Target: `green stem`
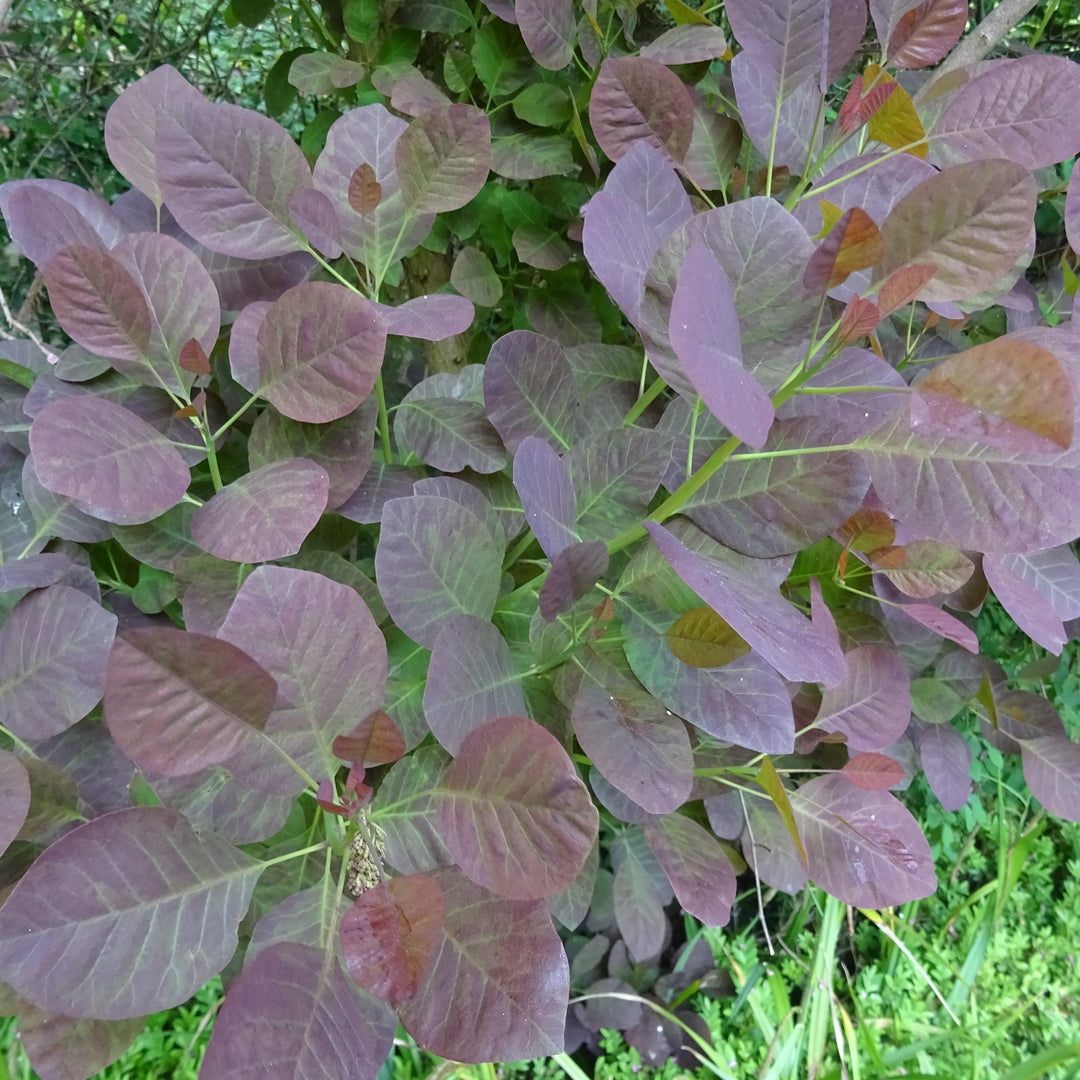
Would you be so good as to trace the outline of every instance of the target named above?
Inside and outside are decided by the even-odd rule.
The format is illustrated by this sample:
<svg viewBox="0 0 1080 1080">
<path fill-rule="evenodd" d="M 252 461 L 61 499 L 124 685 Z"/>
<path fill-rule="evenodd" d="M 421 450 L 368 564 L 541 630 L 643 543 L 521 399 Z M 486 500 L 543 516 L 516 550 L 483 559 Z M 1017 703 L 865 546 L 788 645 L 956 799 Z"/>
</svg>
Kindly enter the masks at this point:
<svg viewBox="0 0 1080 1080">
<path fill-rule="evenodd" d="M 643 394 L 641 394 L 627 413 L 622 422 L 622 427 L 629 427 L 638 419 L 645 410 L 663 391 L 667 385 L 664 379 L 658 376 Z"/>
<path fill-rule="evenodd" d="M 856 448 L 854 443 L 841 444 L 817 447 L 794 448 L 786 450 L 752 452 L 730 455 L 730 460 L 734 461 L 753 460 L 760 460 L 818 453 L 825 453 L 851 450 Z"/>
<path fill-rule="evenodd" d="M 393 463 L 393 451 L 390 436 L 389 421 L 381 369 L 375 380 L 375 390 L 378 406 L 378 417 L 377 422 L 384 463 L 389 464 Z"/>
<path fill-rule="evenodd" d="M 244 414 L 258 399 L 259 395 L 253 394 L 231 417 L 227 419 L 217 431 L 212 435 L 212 441 L 216 442 L 224 433 L 228 431 L 235 422 L 241 418 Z"/>
<path fill-rule="evenodd" d="M 308 855 L 313 852 L 324 850 L 327 846 L 326 841 L 322 841 L 316 844 L 291 852 L 265 860 L 261 865 L 265 868 L 297 858 Z"/>
<path fill-rule="evenodd" d="M 534 540 L 534 535 L 531 529 L 527 529 L 523 535 L 506 556 L 504 560 L 503 568 L 508 569 L 513 566 L 524 552 L 531 545 Z"/>
<path fill-rule="evenodd" d="M 0 724 L 0 733 L 10 739 L 14 745 L 28 755 L 35 757 L 37 756 L 31 747 L 8 729 Z"/>
</svg>

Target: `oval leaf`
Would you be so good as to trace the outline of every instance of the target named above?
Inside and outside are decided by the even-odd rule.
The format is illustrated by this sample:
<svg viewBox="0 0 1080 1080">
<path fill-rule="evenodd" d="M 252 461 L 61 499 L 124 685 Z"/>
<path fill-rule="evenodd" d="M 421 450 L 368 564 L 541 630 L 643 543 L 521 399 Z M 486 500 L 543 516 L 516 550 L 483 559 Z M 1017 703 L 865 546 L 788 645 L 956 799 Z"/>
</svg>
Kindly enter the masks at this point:
<svg viewBox="0 0 1080 1080">
<path fill-rule="evenodd" d="M 178 1006 L 225 966 L 237 946 L 237 927 L 246 910 L 263 865 L 208 832 L 198 836 L 179 812 L 161 807 L 133 807 L 99 817 L 67 833 L 41 854 L 15 887 L 0 910 L 0 962 L 6 982 L 22 996 L 42 1008 L 69 1016 L 124 1019 Z M 173 946 L 177 940 L 187 943 L 181 954 Z"/>
<path fill-rule="evenodd" d="M 198 510 L 191 521 L 191 536 L 203 550 L 219 558 L 236 562 L 259 563 L 297 554 L 303 541 L 315 526 L 326 508 L 329 490 L 329 477 L 322 467 L 307 459 L 291 458 L 260 467 L 226 486 Z"/>
<path fill-rule="evenodd" d="M 647 843 L 666 874 L 683 909 L 707 926 L 724 926 L 729 921 L 736 892 L 736 874 L 730 860 L 717 840 L 698 824 L 686 817 L 674 813 L 644 824 L 644 832 Z"/>
<path fill-rule="evenodd" d="M 458 209 L 472 200 L 486 181 L 491 163 L 491 133 L 487 116 L 473 105 L 456 104 L 432 108 L 415 119 L 396 142 L 395 159 L 404 204 L 414 213 L 436 213 Z"/>
<path fill-rule="evenodd" d="M 678 618 L 664 636 L 673 655 L 683 663 L 699 668 L 718 668 L 750 652 L 750 647 L 715 611 L 707 607 L 699 607 L 686 612 Z"/>
<path fill-rule="evenodd" d="M 578 875 L 598 832 L 598 813 L 563 746 L 541 726 L 523 717 L 510 716 L 489 721 L 468 734 L 436 791 L 437 812 L 444 839 L 455 860 L 475 882 L 512 899 L 531 899 L 553 895 L 567 887 Z"/>
</svg>

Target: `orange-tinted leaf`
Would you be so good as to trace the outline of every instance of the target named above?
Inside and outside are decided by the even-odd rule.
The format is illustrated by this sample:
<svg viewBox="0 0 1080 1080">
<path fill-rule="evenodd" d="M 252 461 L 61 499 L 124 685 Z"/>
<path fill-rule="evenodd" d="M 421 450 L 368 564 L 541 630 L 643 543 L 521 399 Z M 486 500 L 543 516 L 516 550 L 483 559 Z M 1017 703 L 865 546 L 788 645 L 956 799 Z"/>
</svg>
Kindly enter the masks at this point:
<svg viewBox="0 0 1080 1080">
<path fill-rule="evenodd" d="M 903 567 L 906 562 L 906 551 L 903 545 L 885 545 L 868 553 L 870 560 L 879 568 L 885 570 L 894 570 Z"/>
<path fill-rule="evenodd" d="M 787 792 L 770 758 L 766 756 L 763 760 L 756 780 L 771 798 L 789 833 L 804 864 L 808 861 L 805 850 L 797 828 L 794 815 Z"/>
<path fill-rule="evenodd" d="M 605 597 L 601 604 L 596 607 L 592 613 L 595 619 L 601 622 L 608 622 L 613 620 L 614 616 L 614 605 L 611 597 Z"/>
<path fill-rule="evenodd" d="M 1061 364 L 1052 353 L 1029 342 L 1012 338 L 1000 338 L 946 358 L 918 384 L 918 390 L 948 397 L 1028 429 L 1067 449 L 1071 445 L 1074 421 L 1074 403 L 1071 383 Z"/>
<path fill-rule="evenodd" d="M 354 172 L 349 183 L 347 198 L 351 207 L 362 215 L 367 215 L 377 208 L 382 198 L 382 188 L 378 182 L 373 167 L 365 162 L 360 165 Z"/>
<path fill-rule="evenodd" d="M 898 85 L 893 81 L 880 81 L 873 85 L 867 93 L 863 95 L 863 76 L 856 77 L 839 111 L 838 124 L 841 130 L 848 133 L 855 131 L 861 124 L 870 120 L 882 107 Z"/>
<path fill-rule="evenodd" d="M 914 300 L 936 273 L 936 267 L 929 264 L 914 264 L 900 268 L 893 273 L 880 286 L 877 297 L 877 307 L 883 318 Z"/>
<path fill-rule="evenodd" d="M 835 538 L 847 548 L 862 552 L 869 552 L 892 544 L 895 537 L 895 527 L 891 518 L 884 511 L 872 509 L 860 509 L 838 527 Z"/>
<path fill-rule="evenodd" d="M 193 418 L 197 415 L 197 411 L 193 405 L 188 405 L 174 412 L 174 417 L 179 418 Z"/>
<path fill-rule="evenodd" d="M 852 272 L 873 266 L 884 257 L 884 242 L 876 223 L 861 207 L 853 207 L 845 211 L 810 258 L 804 278 L 805 286 L 814 291 L 826 291 L 842 283 Z"/>
<path fill-rule="evenodd" d="M 896 85 L 879 109 L 868 119 L 868 137 L 895 149 L 907 148 L 906 152 L 920 158 L 926 158 L 928 151 L 928 145 L 925 140 L 925 130 L 918 116 L 911 98 L 903 87 Z M 887 86 L 895 81 L 877 65 L 869 65 L 864 73 L 864 80 Z"/>
<path fill-rule="evenodd" d="M 669 649 L 676 658 L 690 666 L 700 668 L 713 668 L 722 666 L 748 653 L 751 647 L 715 611 L 707 607 L 699 607 L 686 612 L 671 626 L 665 635 Z"/>
<path fill-rule="evenodd" d="M 345 761 L 371 766 L 386 764 L 400 759 L 406 753 L 406 745 L 400 730 L 388 714 L 380 709 L 371 713 L 348 735 L 335 737 L 332 744 L 332 751 L 335 757 Z"/>
<path fill-rule="evenodd" d="M 936 63 L 947 55 L 963 34 L 969 14 L 969 0 L 926 0 L 902 16 L 890 37 L 888 52 L 890 66 L 906 69 L 924 68 Z"/>
<path fill-rule="evenodd" d="M 845 578 L 848 556 L 848 550 L 845 548 L 840 554 L 838 561 L 838 574 L 841 579 Z"/>
<path fill-rule="evenodd" d="M 952 546 L 932 540 L 925 539 L 912 541 L 902 549 L 905 555 L 902 567 L 882 567 L 892 584 L 902 593 L 916 599 L 924 599 L 943 594 L 951 593 L 960 588 L 970 579 L 974 571 L 974 564 L 963 552 Z"/>
<path fill-rule="evenodd" d="M 863 790 L 884 790 L 903 780 L 906 774 L 903 766 L 890 757 L 879 753 L 866 752 L 857 754 L 848 761 L 840 771 L 853 785 Z"/>
<path fill-rule="evenodd" d="M 861 297 L 852 297 L 841 316 L 838 331 L 838 340 L 842 343 L 849 343 L 872 333 L 882 318 L 876 303 Z"/>
<path fill-rule="evenodd" d="M 210 374 L 211 370 L 208 358 L 200 342 L 192 337 L 181 349 L 179 360 L 180 367 L 184 370 L 197 375 Z"/>
</svg>

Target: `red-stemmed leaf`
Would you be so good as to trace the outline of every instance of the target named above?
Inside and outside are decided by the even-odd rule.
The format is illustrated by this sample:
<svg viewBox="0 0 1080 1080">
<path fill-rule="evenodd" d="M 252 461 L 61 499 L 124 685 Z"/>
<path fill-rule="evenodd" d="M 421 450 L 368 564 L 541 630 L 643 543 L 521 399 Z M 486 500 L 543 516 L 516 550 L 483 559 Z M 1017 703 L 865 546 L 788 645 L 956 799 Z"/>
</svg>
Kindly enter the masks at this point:
<svg viewBox="0 0 1080 1080">
<path fill-rule="evenodd" d="M 38 740 L 59 734 L 83 718 L 100 699 L 105 688 L 105 672 L 118 618 L 82 592 L 67 585 L 57 584 L 31 593 L 18 602 L 0 630 L 0 712 L 4 726 L 23 739 Z"/>
<path fill-rule="evenodd" d="M 118 638 L 110 655 L 104 694 L 104 716 L 115 741 L 139 766 L 165 776 L 181 776 L 227 760 L 259 737 L 277 696 L 277 682 L 258 663 L 234 645 L 206 636 L 164 626 L 133 629 Z"/>
<path fill-rule="evenodd" d="M 644 824 L 644 834 L 650 849 L 664 870 L 683 909 L 709 926 L 723 926 L 729 921 L 736 891 L 736 874 L 731 862 L 717 840 L 698 824 L 686 817 L 676 814 L 669 814 Z"/>
<path fill-rule="evenodd" d="M 893 796 L 884 791 L 862 791 L 840 774 L 829 774 L 813 778 L 792 794 L 792 806 L 807 855 L 810 878 L 831 894 L 855 907 L 874 908 L 893 906 L 931 895 L 937 886 L 930 847 L 915 819 Z"/>
<path fill-rule="evenodd" d="M 334 951 L 281 941 L 263 948 L 231 985 L 214 1023 L 214 1029 L 199 1071 L 209 1080 L 222 1080 L 244 1074 L 257 1059 L 260 1075 L 268 1080 L 317 1080 L 333 1075 L 347 1075 L 372 1080 L 392 1049 L 395 1024 L 391 1011 L 356 991 L 342 970 Z"/>
<path fill-rule="evenodd" d="M 887 755 L 871 752 L 856 753 L 839 771 L 854 785 L 863 790 L 883 790 L 901 782 L 906 775 L 903 766 Z"/>
<path fill-rule="evenodd" d="M 492 720 L 474 729 L 461 744 L 459 752 L 441 780 L 435 796 L 439 822 L 447 847 L 471 879 L 511 899 L 530 899 L 553 895 L 568 886 L 577 876 L 597 834 L 598 813 L 563 746 L 541 726 L 523 717 L 510 716 Z"/>
<path fill-rule="evenodd" d="M 40 855 L 0 907 L 0 961 L 6 982 L 23 997 L 42 1008 L 69 1016 L 120 1020 L 182 1004 L 227 963 L 237 946 L 237 929 L 264 866 L 211 833 L 197 834 L 179 812 L 161 807 L 136 807 L 101 816 L 67 833 Z M 179 939 L 188 944 L 180 954 L 172 946 Z"/>
<path fill-rule="evenodd" d="M 358 985 L 398 1008 L 413 998 L 443 936 L 445 917 L 442 889 L 435 878 L 424 874 L 415 874 L 395 878 L 366 890 L 345 914 L 340 925 L 340 940 L 347 970 Z"/>
<path fill-rule="evenodd" d="M 192 538 L 203 550 L 219 558 L 236 562 L 259 563 L 294 555 L 326 509 L 330 478 L 320 465 L 303 458 L 290 458 L 259 467 L 223 488 L 196 512 L 191 522 Z"/>
<path fill-rule="evenodd" d="M 471 882 L 456 869 L 443 869 L 430 875 L 442 891 L 445 915 L 442 929 L 415 995 L 398 1010 L 407 1032 L 432 1052 L 456 1061 L 520 1060 L 562 1052 L 570 977 L 565 952 L 543 901 L 514 901 L 495 896 Z"/>
</svg>

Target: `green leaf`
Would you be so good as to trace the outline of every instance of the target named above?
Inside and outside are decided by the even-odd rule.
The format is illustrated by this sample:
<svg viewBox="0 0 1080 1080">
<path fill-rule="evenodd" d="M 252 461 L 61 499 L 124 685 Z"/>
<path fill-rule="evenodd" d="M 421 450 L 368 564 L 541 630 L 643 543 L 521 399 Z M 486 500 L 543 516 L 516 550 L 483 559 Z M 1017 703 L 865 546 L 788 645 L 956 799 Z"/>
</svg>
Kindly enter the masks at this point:
<svg viewBox="0 0 1080 1080">
<path fill-rule="evenodd" d="M 264 98 L 268 115 L 275 117 L 281 116 L 297 99 L 297 90 L 288 80 L 289 71 L 294 60 L 301 55 L 315 51 L 307 46 L 290 50 L 282 55 L 271 68 L 267 74 L 264 85 Z"/>
<path fill-rule="evenodd" d="M 544 127 L 559 127 L 568 122 L 573 114 L 569 96 L 565 90 L 558 86 L 547 83 L 534 83 L 522 90 L 513 101 L 512 108 L 517 118 L 534 125 Z"/>
<path fill-rule="evenodd" d="M 779 813 L 795 845 L 799 855 L 805 865 L 807 861 L 806 852 L 799 834 L 791 804 L 786 791 L 770 757 L 763 757 L 757 781 L 770 797 Z"/>
<path fill-rule="evenodd" d="M 506 95 L 520 88 L 526 80 L 527 74 L 524 66 L 528 58 L 522 40 L 514 27 L 495 19 L 480 29 L 476 36 L 471 53 L 476 72 L 490 97 L 494 98 Z"/>
<path fill-rule="evenodd" d="M 399 8 L 396 18 L 399 24 L 406 27 L 427 31 L 451 34 L 460 33 L 476 25 L 471 12 L 464 0 L 411 0 Z"/>
<path fill-rule="evenodd" d="M 274 6 L 274 0 L 231 0 L 230 11 L 237 21 L 248 27 L 255 27 L 269 15 Z"/>
<path fill-rule="evenodd" d="M 377 34 L 380 23 L 378 0 L 346 0 L 342 12 L 345 31 L 351 39 L 362 45 L 370 44 Z"/>
</svg>

